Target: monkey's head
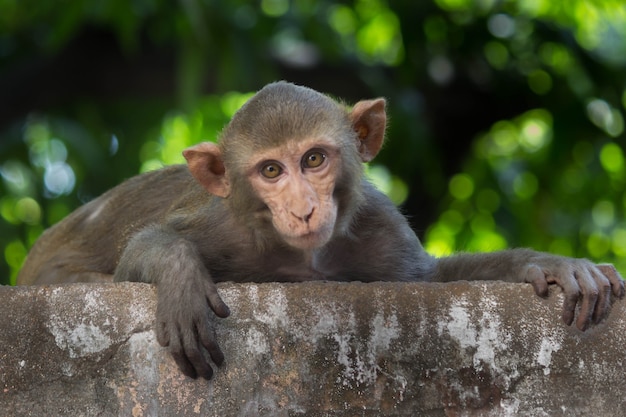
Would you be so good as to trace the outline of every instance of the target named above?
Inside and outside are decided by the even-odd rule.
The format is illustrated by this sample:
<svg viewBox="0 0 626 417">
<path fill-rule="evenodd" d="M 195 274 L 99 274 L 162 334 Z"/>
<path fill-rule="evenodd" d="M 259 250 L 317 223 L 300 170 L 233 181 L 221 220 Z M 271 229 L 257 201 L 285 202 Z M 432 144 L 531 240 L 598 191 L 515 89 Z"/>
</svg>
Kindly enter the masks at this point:
<svg viewBox="0 0 626 417">
<path fill-rule="evenodd" d="M 385 99 L 361 101 L 351 109 L 311 89 L 283 82 L 278 82 L 265 86 L 241 108 L 222 132 L 219 144 L 201 143 L 183 151 L 192 175 L 211 194 L 227 199 L 234 213 L 249 227 L 263 230 L 263 235 L 267 236 L 265 229 L 272 228 L 276 236 L 291 246 L 299 249 L 308 250 L 323 246 L 335 235 L 346 232 L 349 220 L 361 201 L 362 163 L 372 160 L 382 146 L 386 124 Z"/>
</svg>

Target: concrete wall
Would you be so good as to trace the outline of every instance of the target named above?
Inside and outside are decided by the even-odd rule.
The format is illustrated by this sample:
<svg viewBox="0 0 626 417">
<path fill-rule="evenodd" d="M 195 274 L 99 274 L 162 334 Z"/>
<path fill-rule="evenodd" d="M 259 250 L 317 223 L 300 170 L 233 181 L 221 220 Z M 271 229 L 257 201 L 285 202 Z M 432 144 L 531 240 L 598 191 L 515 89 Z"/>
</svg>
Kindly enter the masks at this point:
<svg viewBox="0 0 626 417">
<path fill-rule="evenodd" d="M 216 330 L 227 359 L 211 381 L 189 379 L 180 374 L 166 350 L 158 346 L 152 329 L 155 310 L 155 288 L 144 284 L 75 285 L 22 288 L 0 287 L 0 416 L 408 416 L 626 416 L 626 302 L 617 301 L 607 322 L 583 334 L 560 323 L 560 293 L 545 299 L 537 298 L 528 284 L 462 283 L 450 284 L 390 284 L 332 283 L 220 285 L 220 290 L 233 313 L 229 319 L 216 321 Z"/>
</svg>

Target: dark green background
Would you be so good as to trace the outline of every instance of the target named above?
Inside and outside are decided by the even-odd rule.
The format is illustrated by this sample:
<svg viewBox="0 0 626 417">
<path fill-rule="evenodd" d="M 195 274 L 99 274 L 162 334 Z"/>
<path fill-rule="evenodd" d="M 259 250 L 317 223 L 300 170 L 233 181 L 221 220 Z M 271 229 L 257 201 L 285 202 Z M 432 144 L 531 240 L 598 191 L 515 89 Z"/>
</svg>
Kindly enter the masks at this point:
<svg viewBox="0 0 626 417">
<path fill-rule="evenodd" d="M 128 177 L 165 164 L 182 162 L 180 151 L 193 143 L 212 139 L 249 94 L 271 81 L 283 79 L 303 84 L 351 102 L 383 95 L 389 100 L 390 123 L 386 148 L 369 168 L 370 176 L 404 209 L 428 250 L 438 255 L 455 250 L 494 250 L 517 245 L 614 263 L 626 273 L 624 122 L 626 99 L 626 7 L 622 0 L 491 1 L 485 0 L 386 1 L 382 0 L 334 1 L 302 0 L 224 1 L 196 0 L 0 0 L 0 283 L 12 283 L 28 249 L 40 233 L 75 208 Z"/>
</svg>

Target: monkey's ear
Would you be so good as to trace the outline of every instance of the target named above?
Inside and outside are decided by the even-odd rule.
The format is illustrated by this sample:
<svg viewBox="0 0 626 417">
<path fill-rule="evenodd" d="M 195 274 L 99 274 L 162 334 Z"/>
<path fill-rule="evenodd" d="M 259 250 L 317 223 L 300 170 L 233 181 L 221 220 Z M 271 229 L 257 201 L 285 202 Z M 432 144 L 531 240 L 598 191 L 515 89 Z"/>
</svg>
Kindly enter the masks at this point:
<svg viewBox="0 0 626 417">
<path fill-rule="evenodd" d="M 192 175 L 209 193 L 224 198 L 228 196 L 230 192 L 230 185 L 225 174 L 225 168 L 221 152 L 219 148 L 216 144 L 208 142 L 203 142 L 186 149 L 183 151 L 183 155 L 187 161 L 187 164 Z"/>
<path fill-rule="evenodd" d="M 366 100 L 358 102 L 353 108 L 350 114 L 350 118 L 352 122 L 353 128 L 357 133 L 359 141 L 359 151 L 363 162 L 368 162 L 372 160 L 380 150 L 382 146 L 384 138 L 386 123 L 386 114 L 385 109 L 386 103 L 384 99 L 380 98 L 372 100 Z"/>
</svg>

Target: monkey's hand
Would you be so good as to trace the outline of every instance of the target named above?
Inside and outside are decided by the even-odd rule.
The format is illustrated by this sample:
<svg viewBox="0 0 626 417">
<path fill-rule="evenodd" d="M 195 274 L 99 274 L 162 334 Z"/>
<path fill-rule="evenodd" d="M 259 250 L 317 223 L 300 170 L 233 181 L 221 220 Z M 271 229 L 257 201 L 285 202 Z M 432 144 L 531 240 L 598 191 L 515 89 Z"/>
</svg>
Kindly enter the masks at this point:
<svg viewBox="0 0 626 417">
<path fill-rule="evenodd" d="M 213 374 L 213 370 L 205 354 L 205 350 L 215 365 L 220 366 L 224 360 L 224 356 L 215 339 L 215 335 L 211 319 L 211 310 L 219 317 L 229 317 L 230 311 L 219 295 L 215 284 L 206 276 L 188 275 L 185 280 L 173 282 L 175 280 L 162 280 L 157 286 L 158 296 L 156 320 L 156 333 L 158 342 L 163 346 L 168 348 L 175 361 L 183 373 L 192 378 L 202 377 L 209 380 Z"/>
<path fill-rule="evenodd" d="M 567 325 L 571 325 L 574 321 L 577 304 L 580 308 L 576 322 L 577 328 L 584 332 L 592 323 L 596 324 L 602 321 L 608 314 L 611 304 L 611 294 L 619 298 L 624 297 L 624 281 L 613 265 L 605 264 L 597 265 L 585 259 L 574 259 L 545 254 L 537 253 L 530 260 L 522 274 L 526 281 L 532 284 L 536 293 L 540 296 L 546 296 L 548 292 L 548 284 L 556 284 L 562 288 L 565 297 L 562 318 Z"/>
</svg>

